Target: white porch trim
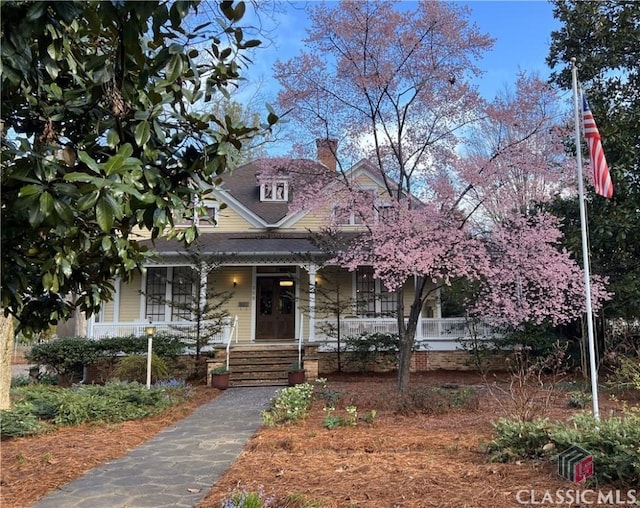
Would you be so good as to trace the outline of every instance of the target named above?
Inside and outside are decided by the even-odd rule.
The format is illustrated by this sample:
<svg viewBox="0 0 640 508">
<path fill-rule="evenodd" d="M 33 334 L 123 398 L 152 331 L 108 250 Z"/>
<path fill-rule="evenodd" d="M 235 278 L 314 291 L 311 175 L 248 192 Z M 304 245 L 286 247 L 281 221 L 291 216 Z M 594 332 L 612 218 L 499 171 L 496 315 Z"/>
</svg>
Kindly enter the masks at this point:
<svg viewBox="0 0 640 508">
<path fill-rule="evenodd" d="M 460 340 L 469 340 L 473 338 L 467 319 L 463 318 L 424 318 L 420 320 L 416 337 L 416 348 L 421 350 L 436 351 L 452 351 L 461 348 Z M 395 318 L 346 318 L 341 320 L 342 340 L 347 337 L 356 337 L 364 333 L 397 333 L 397 322 Z M 96 339 L 121 336 L 145 336 L 145 328 L 150 325 L 146 320 L 135 322 L 103 323 L 92 323 L 90 338 Z M 310 330 L 305 342 L 319 345 L 329 350 L 335 347 L 337 342 L 335 338 L 327 336 L 323 331 L 329 323 L 335 324 L 335 320 L 316 319 L 314 328 Z M 195 322 L 153 322 L 157 335 L 182 335 L 186 337 L 195 337 Z M 210 347 L 227 343 L 232 332 L 232 323 L 230 318 L 219 334 L 211 340 Z M 489 340 L 496 336 L 495 331 L 488 325 L 480 323 L 475 326 L 475 338 Z M 248 337 L 243 341 L 241 336 L 240 341 L 249 344 L 256 343 Z"/>
</svg>

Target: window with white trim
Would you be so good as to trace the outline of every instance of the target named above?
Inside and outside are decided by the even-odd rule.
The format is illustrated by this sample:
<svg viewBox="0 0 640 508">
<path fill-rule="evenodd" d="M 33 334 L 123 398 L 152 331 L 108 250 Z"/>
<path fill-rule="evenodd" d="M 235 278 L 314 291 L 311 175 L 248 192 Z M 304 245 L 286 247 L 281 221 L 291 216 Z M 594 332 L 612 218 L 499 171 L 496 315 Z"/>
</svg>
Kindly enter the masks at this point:
<svg viewBox="0 0 640 508">
<path fill-rule="evenodd" d="M 196 218 L 196 224 L 200 227 L 217 227 L 219 222 L 219 204 L 216 202 L 205 202 L 206 212 L 206 216 Z"/>
<path fill-rule="evenodd" d="M 357 304 L 356 312 L 359 316 L 368 317 L 373 317 L 377 316 L 388 317 L 396 315 L 397 297 L 397 293 L 389 291 L 380 280 L 374 278 L 373 268 L 369 266 L 362 266 L 357 269 L 355 273 L 356 296 Z"/>
<path fill-rule="evenodd" d="M 358 190 L 358 196 L 347 203 L 339 203 L 334 206 L 333 213 L 333 220 L 335 225 L 364 225 L 366 220 L 370 220 L 375 212 L 376 189 L 370 188 L 366 188 Z M 361 200 L 364 206 L 356 206 L 356 200 Z"/>
<path fill-rule="evenodd" d="M 288 202 L 288 182 L 284 180 L 276 180 L 273 181 L 262 183 L 260 187 L 260 200 L 264 202 Z"/>
<path fill-rule="evenodd" d="M 182 226 L 190 226 L 193 224 L 200 227 L 215 227 L 218 225 L 219 215 L 219 203 L 212 201 L 205 201 L 204 204 L 206 211 L 204 216 L 195 215 L 199 207 L 197 206 L 192 207 L 188 212 L 180 216 L 174 216 L 174 224 L 179 227 Z M 188 214 L 192 214 L 192 216 L 187 216 Z"/>
<path fill-rule="evenodd" d="M 190 311 L 182 306 L 194 298 L 193 289 L 192 268 L 187 266 L 179 267 L 147 267 L 145 294 L 145 319 L 152 322 L 177 321 L 189 320 L 190 316 Z"/>
</svg>

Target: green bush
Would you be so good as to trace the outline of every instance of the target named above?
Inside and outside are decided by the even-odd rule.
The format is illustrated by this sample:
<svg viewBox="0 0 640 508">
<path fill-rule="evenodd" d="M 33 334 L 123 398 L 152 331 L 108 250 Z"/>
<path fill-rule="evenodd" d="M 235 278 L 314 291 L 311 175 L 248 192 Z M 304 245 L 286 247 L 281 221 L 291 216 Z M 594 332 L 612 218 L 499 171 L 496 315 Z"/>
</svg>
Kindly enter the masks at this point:
<svg viewBox="0 0 640 508">
<path fill-rule="evenodd" d="M 614 483 L 623 486 L 640 485 L 640 409 L 627 410 L 620 416 L 612 416 L 596 421 L 590 413 L 581 413 L 573 417 L 570 423 L 566 425 L 559 423 L 554 427 L 551 437 L 558 451 L 562 451 L 575 444 L 588 451 L 593 457 L 595 469 L 595 476 L 600 483 Z"/>
<path fill-rule="evenodd" d="M 567 401 L 567 406 L 571 408 L 584 409 L 587 405 L 591 404 L 592 397 L 590 393 L 583 391 L 573 391 L 569 393 Z"/>
<path fill-rule="evenodd" d="M 120 358 L 114 371 L 114 377 L 122 381 L 137 382 L 142 384 L 146 383 L 147 373 L 147 355 L 132 355 L 126 357 Z M 159 380 L 169 378 L 169 369 L 164 360 L 154 353 L 151 358 L 151 382 L 154 383 Z"/>
<path fill-rule="evenodd" d="M 11 382 L 11 388 L 19 387 L 24 386 L 28 386 L 32 381 L 29 375 L 25 374 L 21 375 L 12 377 Z"/>
<path fill-rule="evenodd" d="M 349 363 L 353 365 L 362 372 L 369 370 L 376 367 L 380 367 L 384 369 L 397 368 L 399 345 L 399 339 L 397 334 L 385 333 L 368 333 L 366 332 L 356 337 L 351 336 L 346 338 L 346 348 L 349 353 Z"/>
<path fill-rule="evenodd" d="M 137 383 L 111 382 L 103 386 L 95 385 L 77 386 L 73 388 L 67 388 L 39 385 L 17 388 L 11 392 L 14 401 L 12 410 L 2 413 L 3 438 L 13 437 L 35 433 L 39 428 L 37 422 L 47 421 L 57 426 L 75 425 L 87 422 L 118 422 L 141 418 L 157 413 L 169 405 L 186 396 L 186 388 L 178 383 L 164 383 L 149 389 Z M 5 425 L 8 429 L 6 436 L 4 430 Z"/>
<path fill-rule="evenodd" d="M 103 358 L 116 358 L 123 355 L 139 355 L 146 354 L 148 347 L 148 341 L 147 337 L 128 336 L 91 340 L 82 337 L 59 339 L 33 345 L 31 349 L 26 356 L 30 362 L 42 365 L 57 375 L 59 384 L 68 386 L 82 378 L 83 367 L 94 363 Z M 178 337 L 170 336 L 153 336 L 153 351 L 155 355 L 164 359 L 174 358 L 184 352 L 185 345 Z"/>
<path fill-rule="evenodd" d="M 58 339 L 38 344 L 34 344 L 26 354 L 27 359 L 32 363 L 40 364 L 45 366 L 54 372 L 58 377 L 58 382 L 63 385 L 69 385 L 73 382 L 81 379 L 83 366 L 93 363 L 99 356 L 97 349 L 96 342 L 85 338 L 76 337 L 72 338 Z"/>
<path fill-rule="evenodd" d="M 96 341 L 96 348 L 100 356 L 110 357 L 125 355 L 145 354 L 148 349 L 148 337 L 144 336 L 135 336 L 131 335 L 126 337 L 113 337 L 101 339 Z M 186 345 L 179 337 L 162 335 L 153 336 L 153 353 L 164 359 L 174 358 L 184 353 Z"/>
<path fill-rule="evenodd" d="M 545 455 L 547 448 L 544 447 L 551 442 L 551 435 L 554 426 L 547 418 L 530 421 L 525 421 L 519 418 L 500 418 L 494 425 L 494 431 L 498 436 L 484 446 L 490 456 L 490 460 L 498 462 L 508 462 L 520 459 L 530 459 L 539 458 Z"/>
<path fill-rule="evenodd" d="M 327 387 L 327 378 L 317 378 L 316 381 L 315 389 L 313 393 L 315 399 L 323 401 L 325 407 L 335 408 L 342 395 L 339 391 L 331 389 Z"/>
<path fill-rule="evenodd" d="M 618 361 L 618 365 L 613 374 L 609 380 L 612 385 L 617 389 L 630 389 L 640 391 L 640 357 L 629 357 L 621 356 Z"/>
<path fill-rule="evenodd" d="M 62 388 L 50 385 L 42 385 L 38 384 L 21 389 L 18 389 L 13 392 L 13 396 L 16 400 L 14 406 L 23 403 L 27 404 L 31 408 L 31 412 L 38 418 L 42 420 L 53 420 L 56 416 L 58 412 L 58 408 L 61 404 L 60 393 L 64 391 Z"/>
<path fill-rule="evenodd" d="M 313 386 L 308 383 L 303 383 L 295 386 L 284 388 L 276 397 L 272 402 L 270 408 L 262 412 L 263 422 L 268 426 L 275 426 L 296 421 L 305 418 L 308 414 L 311 405 L 313 390 Z"/>
<path fill-rule="evenodd" d="M 495 425 L 496 438 L 487 444 L 486 448 L 491 460 L 506 462 L 514 460 L 532 458 L 547 458 L 556 462 L 559 453 L 575 445 L 579 446 L 594 456 L 594 477 L 589 480 L 604 484 L 613 483 L 621 486 L 640 485 L 640 409 L 625 410 L 621 416 L 612 416 L 596 421 L 588 412 L 576 415 L 568 422 L 558 422 L 552 423 L 545 419 L 526 422 L 516 419 L 501 419 Z"/>
<path fill-rule="evenodd" d="M 29 436 L 38 434 L 43 431 L 43 426 L 36 416 L 31 411 L 28 405 L 24 405 L 19 407 L 8 410 L 0 410 L 0 438 L 4 440 L 15 437 Z"/>
</svg>

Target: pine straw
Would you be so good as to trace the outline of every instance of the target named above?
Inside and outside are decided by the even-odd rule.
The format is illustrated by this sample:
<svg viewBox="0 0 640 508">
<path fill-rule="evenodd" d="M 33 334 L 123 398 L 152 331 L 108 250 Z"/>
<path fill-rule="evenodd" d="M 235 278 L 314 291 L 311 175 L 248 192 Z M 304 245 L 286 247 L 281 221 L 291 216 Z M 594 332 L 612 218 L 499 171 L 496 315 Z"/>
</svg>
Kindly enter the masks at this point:
<svg viewBox="0 0 640 508">
<path fill-rule="evenodd" d="M 145 419 L 105 425 L 91 424 L 62 428 L 50 434 L 40 436 L 11 439 L 0 444 L 1 459 L 0 504 L 3 508 L 23 508 L 30 506 L 47 493 L 80 476 L 89 470 L 107 461 L 119 458 L 135 447 L 147 440 L 169 425 L 185 417 L 201 405 L 216 397 L 220 392 L 204 386 L 196 386 L 192 397 L 186 401 L 170 407 L 161 413 Z"/>
<path fill-rule="evenodd" d="M 545 491 L 578 487 L 558 478 L 554 464 L 519 463 L 511 464 L 489 463 L 480 446 L 491 438 L 492 422 L 500 416 L 500 407 L 486 391 L 478 387 L 481 394 L 479 411 L 459 410 L 436 416 L 417 415 L 397 416 L 390 410 L 381 411 L 373 426 L 360 422 L 357 427 L 344 427 L 328 430 L 323 427 L 323 403 L 316 402 L 309 417 L 305 421 L 284 427 L 261 429 L 247 444 L 241 456 L 215 485 L 198 508 L 218 508 L 231 491 L 238 489 L 261 492 L 276 499 L 275 506 L 296 508 L 309 507 L 336 508 L 348 507 L 377 508 L 406 508 L 521 507 L 515 495 L 520 490 L 534 490 L 542 495 Z M 361 416 L 377 398 L 381 405 L 392 407 L 393 381 L 379 379 L 372 382 L 330 384 L 330 387 L 349 391 L 342 400 L 363 401 L 362 407 L 356 403 Z M 553 417 L 567 417 L 573 412 L 559 404 L 553 411 Z"/>
<path fill-rule="evenodd" d="M 316 403 L 309 418 L 300 424 L 274 429 L 262 429 L 250 440 L 239 458 L 216 484 L 202 503 L 200 508 L 218 508 L 222 500 L 235 488 L 260 489 L 279 498 L 278 507 L 302 508 L 288 501 L 290 493 L 318 503 L 304 507 L 331 508 L 353 507 L 374 508 L 412 508 L 519 507 L 515 493 L 521 489 L 542 491 L 577 487 L 558 478 L 552 464 L 490 464 L 479 445 L 491 437 L 491 422 L 501 416 L 501 408 L 473 374 L 437 372 L 413 377 L 415 384 L 453 382 L 473 384 L 481 394 L 478 411 L 456 411 L 437 416 L 396 416 L 391 409 L 397 396 L 393 375 L 374 378 L 355 376 L 330 379 L 329 387 L 346 393 L 339 406 L 354 402 L 361 415 L 371 409 L 379 410 L 374 426 L 361 423 L 357 427 L 328 430 L 322 427 L 322 403 Z M 30 506 L 42 496 L 105 461 L 116 459 L 214 397 L 221 392 L 204 387 L 197 387 L 195 398 L 148 419 L 107 426 L 87 425 L 59 430 L 49 435 L 5 441 L 0 444 L 2 454 L 0 505 L 4 508 L 24 508 Z M 563 418 L 573 414 L 562 400 L 551 413 L 551 418 Z"/>
</svg>

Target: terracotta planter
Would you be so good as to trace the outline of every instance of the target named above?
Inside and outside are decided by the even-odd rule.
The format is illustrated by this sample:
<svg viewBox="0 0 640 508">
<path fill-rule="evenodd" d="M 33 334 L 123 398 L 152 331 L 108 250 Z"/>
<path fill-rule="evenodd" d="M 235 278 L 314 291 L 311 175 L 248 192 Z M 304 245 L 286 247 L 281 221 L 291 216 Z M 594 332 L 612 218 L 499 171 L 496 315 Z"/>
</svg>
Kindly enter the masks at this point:
<svg viewBox="0 0 640 508">
<path fill-rule="evenodd" d="M 211 386 L 220 390 L 224 390 L 228 388 L 229 384 L 230 374 L 228 373 L 219 374 L 213 373 L 211 376 Z"/>
<path fill-rule="evenodd" d="M 294 386 L 298 384 L 304 383 L 306 379 L 306 375 L 304 370 L 299 370 L 301 371 L 296 371 L 288 372 L 288 385 L 290 386 Z"/>
</svg>

